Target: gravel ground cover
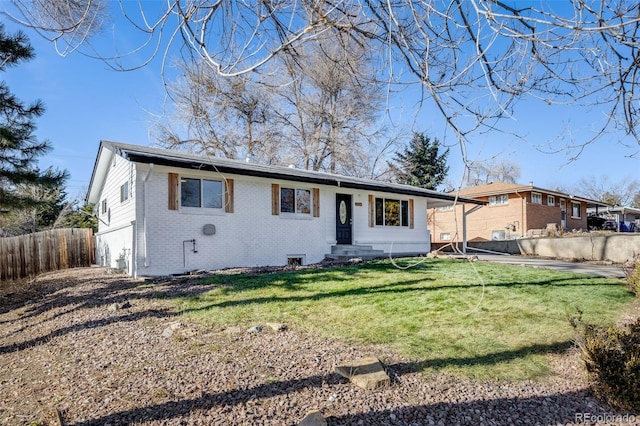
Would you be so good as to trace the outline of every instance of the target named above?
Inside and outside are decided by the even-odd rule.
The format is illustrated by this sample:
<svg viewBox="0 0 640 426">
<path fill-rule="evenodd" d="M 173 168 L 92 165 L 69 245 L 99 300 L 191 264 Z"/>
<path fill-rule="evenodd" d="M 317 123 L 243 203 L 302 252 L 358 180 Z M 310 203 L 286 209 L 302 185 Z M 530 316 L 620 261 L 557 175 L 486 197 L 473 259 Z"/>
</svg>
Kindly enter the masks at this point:
<svg viewBox="0 0 640 426">
<path fill-rule="evenodd" d="M 248 333 L 244 330 L 222 330 L 188 322 L 176 312 L 172 297 L 207 290 L 185 278 L 160 280 L 151 283 L 111 274 L 101 268 L 82 268 L 43 275 L 25 289 L 0 285 L 0 424 L 15 425 L 297 425 L 310 410 L 318 409 L 330 425 L 473 425 L 640 424 L 640 416 L 615 411 L 590 396 L 579 355 L 573 349 L 553 356 L 554 374 L 542 381 L 510 382 L 476 381 L 444 373 L 425 374 L 421 372 L 428 361 L 410 361 L 383 347 L 354 347 L 342 342 L 328 340 L 299 329 L 273 330 L 265 326 L 260 333 Z M 361 390 L 334 372 L 334 366 L 366 355 L 379 357 L 391 378 L 391 386 L 371 391 Z"/>
</svg>

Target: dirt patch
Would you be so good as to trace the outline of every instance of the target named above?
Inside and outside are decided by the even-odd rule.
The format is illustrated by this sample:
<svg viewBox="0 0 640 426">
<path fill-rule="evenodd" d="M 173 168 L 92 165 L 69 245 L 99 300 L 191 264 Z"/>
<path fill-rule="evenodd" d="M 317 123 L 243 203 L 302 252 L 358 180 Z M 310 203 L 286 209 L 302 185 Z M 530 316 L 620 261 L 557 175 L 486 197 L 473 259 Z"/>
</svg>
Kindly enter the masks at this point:
<svg viewBox="0 0 640 426">
<path fill-rule="evenodd" d="M 422 370 L 430 360 L 408 360 L 382 347 L 356 347 L 288 327 L 280 332 L 264 326 L 261 333 L 226 333 L 221 329 L 190 323 L 176 311 L 172 298 L 180 294 L 197 294 L 207 290 L 206 286 L 196 285 L 187 277 L 149 281 L 131 279 L 121 275 L 110 275 L 102 268 L 82 268 L 40 276 L 25 292 L 5 291 L 0 312 L 0 424 L 23 425 L 35 422 L 44 425 L 161 425 L 297 424 L 311 410 L 318 409 L 331 425 L 354 425 L 545 424 L 579 424 L 576 414 L 601 415 L 615 413 L 590 396 L 576 351 L 553 356 L 556 373 L 542 382 L 478 382 L 446 374 L 423 375 Z M 333 372 L 336 364 L 373 355 L 382 361 L 391 379 L 391 386 L 370 391 L 362 390 Z"/>
</svg>

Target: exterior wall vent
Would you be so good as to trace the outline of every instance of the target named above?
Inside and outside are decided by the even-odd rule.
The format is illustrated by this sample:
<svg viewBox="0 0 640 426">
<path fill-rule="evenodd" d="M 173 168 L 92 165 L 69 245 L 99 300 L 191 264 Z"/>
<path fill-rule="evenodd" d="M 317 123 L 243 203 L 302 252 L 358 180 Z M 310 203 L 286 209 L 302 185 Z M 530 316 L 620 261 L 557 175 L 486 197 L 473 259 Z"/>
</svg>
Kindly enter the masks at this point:
<svg viewBox="0 0 640 426">
<path fill-rule="evenodd" d="M 204 224 L 202 231 L 204 235 L 213 235 L 216 233 L 216 229 L 215 225 L 211 224 L 206 224 L 205 226 Z"/>
</svg>

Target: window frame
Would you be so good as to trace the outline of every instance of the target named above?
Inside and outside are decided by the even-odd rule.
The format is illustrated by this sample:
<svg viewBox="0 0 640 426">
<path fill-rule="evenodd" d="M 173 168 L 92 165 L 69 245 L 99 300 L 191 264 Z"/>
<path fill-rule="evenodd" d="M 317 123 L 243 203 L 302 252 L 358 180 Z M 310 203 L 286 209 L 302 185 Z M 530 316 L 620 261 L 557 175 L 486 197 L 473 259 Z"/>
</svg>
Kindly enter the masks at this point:
<svg viewBox="0 0 640 426">
<path fill-rule="evenodd" d="M 451 233 L 449 232 L 441 232 L 440 235 L 440 241 L 451 241 Z"/>
<path fill-rule="evenodd" d="M 211 179 L 200 177 L 180 176 L 179 181 L 178 196 L 180 209 L 190 210 L 195 211 L 199 210 L 204 211 L 223 211 L 225 204 L 225 200 L 224 196 L 225 192 L 225 186 L 223 181 L 218 179 Z M 185 201 L 184 184 L 189 183 L 189 181 L 198 181 L 198 205 L 185 205 Z M 212 191 L 211 195 L 217 196 L 213 206 L 207 206 L 207 201 L 210 197 L 208 193 L 206 193 L 206 186 L 205 182 L 214 182 L 219 189 L 219 192 Z"/>
<path fill-rule="evenodd" d="M 123 203 L 127 202 L 130 198 L 129 183 L 129 181 L 125 181 L 120 187 L 120 202 Z"/>
<path fill-rule="evenodd" d="M 495 195 L 489 196 L 488 205 L 491 206 L 495 206 L 508 205 L 509 201 L 509 197 L 508 194 L 498 194 L 500 195 Z"/>
<path fill-rule="evenodd" d="M 107 199 L 106 198 L 101 201 L 101 206 L 100 210 L 102 216 L 103 215 L 107 213 L 108 209 Z"/>
<path fill-rule="evenodd" d="M 582 203 L 573 201 L 571 201 L 571 218 L 578 219 L 582 219 Z M 574 207 L 576 206 L 579 208 L 577 209 L 578 215 L 575 215 L 575 211 Z"/>
<path fill-rule="evenodd" d="M 538 192 L 531 192 L 531 203 L 533 204 L 537 204 L 541 205 L 543 204 L 542 199 L 542 194 Z"/>
<path fill-rule="evenodd" d="M 374 225 L 377 227 L 404 228 L 411 228 L 411 212 L 410 199 L 398 198 L 374 197 Z M 387 219 L 389 215 L 393 213 L 391 210 L 393 207 L 391 203 L 398 203 L 397 224 L 388 223 Z M 383 209 L 379 209 L 380 205 Z"/>
<path fill-rule="evenodd" d="M 314 200 L 314 192 L 312 188 L 294 187 L 286 187 L 280 186 L 278 193 L 279 199 L 279 214 L 285 215 L 297 215 L 303 217 L 311 217 L 314 211 L 313 207 L 316 200 Z M 292 191 L 293 198 L 289 204 L 289 202 L 285 203 L 283 196 L 283 191 Z M 286 210 L 284 209 L 291 203 L 291 207 Z"/>
<path fill-rule="evenodd" d="M 555 201 L 555 196 L 553 195 L 547 195 L 547 205 L 550 206 L 554 207 L 556 206 Z"/>
</svg>

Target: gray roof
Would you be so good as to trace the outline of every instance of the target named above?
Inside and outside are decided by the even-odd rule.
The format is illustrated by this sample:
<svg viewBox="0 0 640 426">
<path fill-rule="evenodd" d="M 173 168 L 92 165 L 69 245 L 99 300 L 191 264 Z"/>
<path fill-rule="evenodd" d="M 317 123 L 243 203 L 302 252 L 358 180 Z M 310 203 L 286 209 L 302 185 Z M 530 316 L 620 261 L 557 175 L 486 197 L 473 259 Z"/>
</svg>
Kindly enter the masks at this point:
<svg viewBox="0 0 640 426">
<path fill-rule="evenodd" d="M 87 196 L 87 201 L 96 202 L 106 171 L 105 165 L 109 163 L 111 159 L 101 158 L 104 150 L 108 150 L 121 156 L 133 162 L 169 166 L 187 169 L 207 170 L 218 172 L 316 184 L 355 189 L 386 192 L 428 198 L 429 207 L 438 207 L 452 205 L 456 199 L 455 195 L 448 194 L 407 185 L 321 172 L 288 167 L 259 164 L 224 158 L 205 156 L 185 152 L 134 145 L 108 141 L 101 141 Z M 463 197 L 458 197 L 457 202 L 483 205 L 485 202 Z"/>
</svg>

